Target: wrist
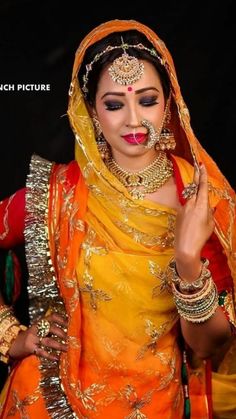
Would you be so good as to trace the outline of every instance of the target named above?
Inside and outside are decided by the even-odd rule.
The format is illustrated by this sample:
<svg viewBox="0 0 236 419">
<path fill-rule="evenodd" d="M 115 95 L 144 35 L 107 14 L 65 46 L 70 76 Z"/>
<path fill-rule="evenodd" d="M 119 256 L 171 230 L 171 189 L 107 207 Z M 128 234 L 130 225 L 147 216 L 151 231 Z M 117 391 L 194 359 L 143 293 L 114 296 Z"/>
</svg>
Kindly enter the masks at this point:
<svg viewBox="0 0 236 419">
<path fill-rule="evenodd" d="M 13 311 L 11 307 L 5 306 L 1 306 L 0 309 L 0 361 L 8 364 L 10 359 L 9 355 L 9 351 L 12 344 L 18 335 L 20 331 L 28 329 L 26 326 L 20 324 L 19 320 L 13 315 Z"/>
<path fill-rule="evenodd" d="M 195 280 L 200 276 L 202 268 L 202 261 L 200 255 L 196 255 L 192 256 L 189 255 L 186 257 L 181 256 L 181 257 L 177 255 L 175 258 L 175 265 L 178 276 L 182 279 L 186 281 L 191 282 Z"/>
<path fill-rule="evenodd" d="M 208 259 L 204 258 L 201 258 L 201 269 L 199 274 L 196 279 L 192 280 L 192 281 L 184 279 L 184 278 L 179 275 L 176 265 L 176 261 L 174 260 L 170 261 L 169 266 L 170 277 L 173 283 L 178 288 L 180 292 L 185 293 L 189 293 L 195 292 L 203 288 L 208 279 L 211 277 L 211 273 L 209 269 L 208 268 L 209 263 Z"/>
<path fill-rule="evenodd" d="M 171 280 L 171 284 L 175 305 L 180 316 L 189 322 L 194 323 L 202 323 L 210 319 L 216 311 L 218 306 L 218 294 L 216 286 L 212 278 L 210 270 L 208 268 L 209 260 L 202 258 L 201 263 L 201 272 L 197 279 L 191 282 L 181 279 L 177 271 L 175 259 L 169 262 L 167 274 L 169 279 Z"/>
</svg>

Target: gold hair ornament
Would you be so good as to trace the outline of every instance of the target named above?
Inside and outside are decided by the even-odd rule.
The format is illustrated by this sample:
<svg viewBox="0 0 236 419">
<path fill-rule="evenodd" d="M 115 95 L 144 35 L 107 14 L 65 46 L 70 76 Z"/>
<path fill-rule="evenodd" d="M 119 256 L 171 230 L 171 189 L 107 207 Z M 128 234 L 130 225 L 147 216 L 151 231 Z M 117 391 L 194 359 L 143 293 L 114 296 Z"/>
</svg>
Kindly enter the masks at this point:
<svg viewBox="0 0 236 419">
<path fill-rule="evenodd" d="M 102 51 L 100 53 L 96 54 L 94 58 L 90 63 L 86 65 L 86 72 L 83 78 L 83 82 L 82 90 L 86 98 L 88 91 L 87 86 L 88 80 L 88 76 L 93 66 L 103 55 L 116 49 L 122 49 L 124 52 L 121 57 L 116 58 L 113 63 L 109 68 L 109 72 L 113 80 L 120 84 L 124 85 L 131 84 L 140 79 L 143 73 L 144 66 L 143 63 L 139 63 L 138 58 L 131 56 L 127 53 L 127 49 L 131 48 L 148 51 L 150 54 L 158 59 L 163 66 L 164 64 L 162 58 L 158 55 L 156 50 L 153 48 L 149 48 L 145 46 L 141 43 L 137 44 L 129 44 L 125 43 L 121 37 L 122 44 L 113 46 L 109 45 Z"/>
<path fill-rule="evenodd" d="M 143 62 L 139 62 L 139 61 L 136 57 L 129 55 L 126 51 L 126 44 L 123 43 L 123 37 L 122 40 L 123 49 L 124 53 L 119 57 L 114 60 L 112 64 L 108 69 L 108 71 L 113 81 L 119 84 L 124 85 L 132 84 L 140 79 L 144 72 L 144 66 Z"/>
</svg>

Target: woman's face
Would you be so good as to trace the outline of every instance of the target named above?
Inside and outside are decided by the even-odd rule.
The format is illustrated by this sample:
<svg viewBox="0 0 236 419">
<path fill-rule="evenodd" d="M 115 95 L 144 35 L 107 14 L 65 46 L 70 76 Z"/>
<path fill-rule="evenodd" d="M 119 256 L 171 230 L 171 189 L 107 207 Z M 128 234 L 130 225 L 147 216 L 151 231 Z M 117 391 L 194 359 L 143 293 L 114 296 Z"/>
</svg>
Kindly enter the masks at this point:
<svg viewBox="0 0 236 419">
<path fill-rule="evenodd" d="M 149 155 L 153 156 L 154 149 L 148 149 L 144 147 L 147 143 L 147 129 L 141 123 L 142 119 L 146 119 L 152 123 L 157 131 L 162 125 L 165 106 L 165 100 L 161 83 L 159 76 L 154 66 L 147 61 L 141 60 L 144 64 L 144 72 L 141 78 L 133 84 L 129 86 L 121 85 L 112 80 L 107 67 L 103 72 L 99 81 L 96 96 L 95 107 L 94 111 L 101 125 L 103 135 L 111 147 L 113 156 L 121 162 L 122 156 L 126 158 L 131 157 Z"/>
</svg>

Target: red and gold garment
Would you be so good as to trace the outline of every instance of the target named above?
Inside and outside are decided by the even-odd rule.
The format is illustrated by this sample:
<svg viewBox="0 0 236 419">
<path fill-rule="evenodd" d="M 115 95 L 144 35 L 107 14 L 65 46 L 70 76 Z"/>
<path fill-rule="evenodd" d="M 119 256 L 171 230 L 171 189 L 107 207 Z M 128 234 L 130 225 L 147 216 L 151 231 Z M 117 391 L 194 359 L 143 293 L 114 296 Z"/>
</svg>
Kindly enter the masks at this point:
<svg viewBox="0 0 236 419">
<path fill-rule="evenodd" d="M 212 417 L 212 397 L 215 418 L 233 418 L 236 411 L 236 366 L 233 348 L 235 339 L 218 367 L 218 371 L 211 375 L 211 362 L 186 361 L 187 354 L 181 341 L 178 316 L 164 272 L 172 255 L 176 212 L 171 208 L 145 200 L 134 200 L 123 186 L 108 170 L 101 159 L 97 149 L 92 126 L 76 77 L 86 47 L 114 31 L 138 29 L 148 37 L 163 58 L 172 85 L 172 126 L 178 146 L 173 160 L 175 177 L 180 196 L 184 185 L 192 180 L 194 158 L 205 163 L 209 174 L 209 193 L 210 205 L 215 207 L 216 231 L 203 250 L 203 255 L 210 259 L 210 267 L 221 296 L 222 306 L 230 321 L 234 324 L 234 311 L 232 301 L 234 297 L 235 261 L 235 194 L 215 164 L 199 144 L 190 127 L 188 112 L 181 95 L 171 57 L 164 44 L 150 29 L 136 22 L 116 20 L 102 25 L 87 36 L 81 45 L 76 56 L 70 92 L 69 115 L 76 139 L 76 162 L 66 165 L 53 165 L 37 157 L 33 158 L 27 184 L 26 203 L 24 205 L 24 190 L 1 203 L 0 231 L 3 247 L 15 244 L 13 231 L 17 222 L 10 217 L 14 212 L 14 202 L 18 204 L 19 218 L 27 220 L 24 234 L 29 272 L 30 315 L 32 323 L 43 313 L 54 310 L 68 315 L 68 352 L 62 355 L 59 363 L 29 356 L 14 367 L 2 394 L 2 418 L 12 417 L 71 418 L 154 419 L 163 417 L 176 419 L 186 417 L 206 419 Z M 22 238 L 22 230 L 17 226 L 16 242 Z M 227 402 L 221 397 L 222 391 L 228 392 Z M 189 414 L 189 394 L 191 417 Z"/>
</svg>

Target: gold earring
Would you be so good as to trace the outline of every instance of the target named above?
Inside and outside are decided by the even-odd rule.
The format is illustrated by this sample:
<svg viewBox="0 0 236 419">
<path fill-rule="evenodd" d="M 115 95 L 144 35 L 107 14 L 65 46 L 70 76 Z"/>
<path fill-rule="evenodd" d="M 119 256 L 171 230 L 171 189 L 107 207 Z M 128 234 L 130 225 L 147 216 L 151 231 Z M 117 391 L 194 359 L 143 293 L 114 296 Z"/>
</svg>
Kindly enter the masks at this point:
<svg viewBox="0 0 236 419">
<path fill-rule="evenodd" d="M 159 142 L 155 145 L 156 150 L 163 150 L 161 151 L 168 150 L 174 150 L 176 146 L 176 143 L 173 132 L 170 129 L 163 127 L 163 129 L 161 133 L 159 138 Z"/>
<path fill-rule="evenodd" d="M 159 142 L 155 145 L 156 150 L 163 150 L 161 151 L 168 150 L 174 150 L 176 146 L 176 143 L 173 132 L 168 128 L 171 119 L 170 102 L 171 96 L 169 96 L 166 106 L 164 117 L 164 123 L 159 138 Z"/>
<path fill-rule="evenodd" d="M 110 151 L 107 142 L 103 136 L 101 126 L 99 121 L 96 116 L 92 117 L 93 122 L 95 131 L 96 141 L 99 153 L 100 153 L 102 160 L 108 160 L 110 156 Z"/>
<path fill-rule="evenodd" d="M 93 116 L 92 119 L 95 131 L 96 137 L 97 138 L 101 136 L 102 132 L 101 126 L 99 121 L 96 116 Z"/>
</svg>

